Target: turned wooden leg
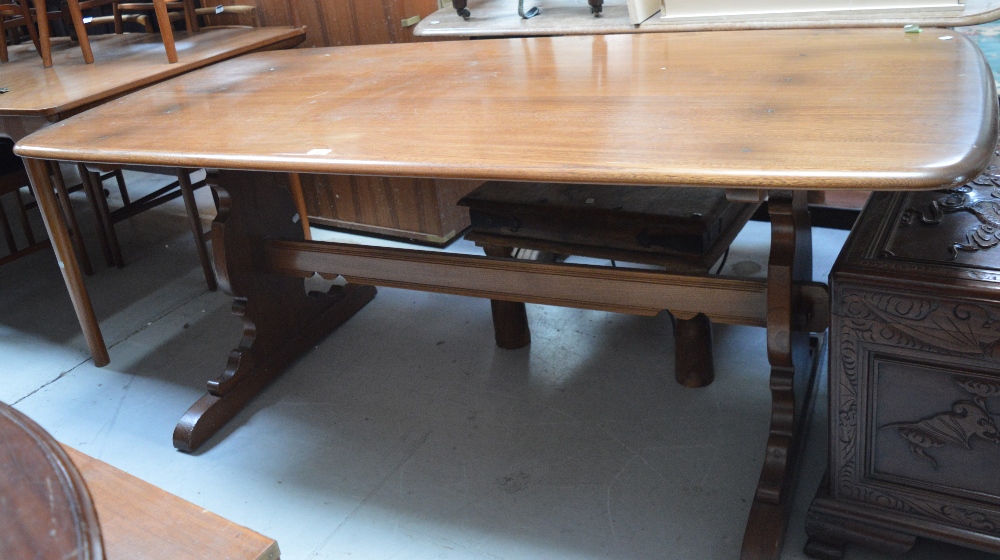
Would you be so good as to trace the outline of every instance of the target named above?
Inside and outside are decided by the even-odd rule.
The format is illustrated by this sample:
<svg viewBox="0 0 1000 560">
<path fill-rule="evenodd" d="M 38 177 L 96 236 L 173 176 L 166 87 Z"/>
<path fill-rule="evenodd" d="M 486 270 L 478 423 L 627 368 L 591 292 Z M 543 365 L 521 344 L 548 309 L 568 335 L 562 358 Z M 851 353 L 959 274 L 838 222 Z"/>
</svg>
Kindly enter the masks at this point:
<svg viewBox="0 0 1000 560">
<path fill-rule="evenodd" d="M 174 431 L 174 446 L 183 451 L 194 451 L 243 408 L 247 402 L 281 373 L 284 368 L 358 311 L 376 295 L 375 287 L 351 284 L 332 288 L 329 294 L 305 294 L 304 278 L 279 275 L 271 271 L 265 258 L 265 248 L 269 239 L 303 240 L 303 232 L 300 225 L 294 221 L 297 211 L 288 189 L 287 174 L 221 171 L 215 184 L 220 208 L 212 228 L 212 244 L 219 284 L 223 290 L 235 297 L 233 312 L 243 318 L 243 336 L 239 346 L 230 353 L 228 363 L 222 375 L 208 383 L 208 393 L 193 405 L 181 419 Z"/>
<path fill-rule="evenodd" d="M 79 321 L 96 366 L 101 367 L 109 363 L 109 355 L 101 332 L 75 256 L 65 222 L 61 213 L 53 191 L 48 162 L 41 160 L 25 159 L 35 196 L 50 240 Z"/>
<path fill-rule="evenodd" d="M 167 0 L 153 0 L 154 9 L 167 57 L 169 63 L 176 63 L 178 60 L 175 43 L 167 6 Z"/>
<path fill-rule="evenodd" d="M 206 281 L 207 286 L 209 291 L 217 291 L 217 284 L 209 253 L 207 248 L 200 215 L 194 196 L 194 191 L 190 179 L 190 169 L 179 169 L 177 173 L 178 181 L 192 233 L 194 237 L 196 250 Z"/>
<path fill-rule="evenodd" d="M 41 54 L 40 38 L 35 25 L 31 25 L 32 19 L 31 13 L 28 4 L 28 0 L 19 0 L 18 5 L 20 8 L 21 14 L 25 22 L 29 22 L 26 26 L 29 36 L 29 37 L 34 45 L 37 52 Z"/>
<path fill-rule="evenodd" d="M 52 162 L 51 167 L 51 174 L 55 190 L 58 196 L 58 201 L 62 208 L 67 230 L 83 271 L 87 276 L 92 275 L 93 271 L 81 232 L 72 206 L 61 170 L 58 163 Z"/>
<path fill-rule="evenodd" d="M 189 33 L 195 33 L 200 31 L 199 23 L 197 18 L 195 0 L 183 0 L 184 15 L 186 31 Z"/>
<path fill-rule="evenodd" d="M 470 11 L 467 8 L 467 0 L 453 0 L 452 4 L 456 11 L 459 16 L 465 18 L 463 19 L 468 19 L 471 15 Z"/>
<path fill-rule="evenodd" d="M 491 300 L 491 308 L 495 334 L 495 339 L 497 346 L 503 349 L 512 350 L 523 348 L 529 345 L 531 340 L 530 328 L 528 323 L 525 304 L 521 302 Z M 483 249 L 488 257 L 508 258 L 512 256 L 513 248 L 495 245 L 484 245 Z"/>
<path fill-rule="evenodd" d="M 304 197 L 300 174 L 296 173 L 289 173 L 289 189 L 299 214 L 299 218 L 303 229 L 304 238 L 307 240 L 312 240 L 308 211 Z"/>
<path fill-rule="evenodd" d="M 0 26 L 0 63 L 4 63 L 9 62 L 9 58 L 8 47 L 6 39 L 6 31 Z"/>
<path fill-rule="evenodd" d="M 793 282 L 811 280 L 812 264 L 810 224 L 805 191 L 776 191 L 769 194 L 768 206 L 771 222 L 771 245 L 768 268 L 767 350 L 771 367 L 770 386 L 772 398 L 772 411 L 763 467 L 752 505 L 744 538 L 741 558 L 745 560 L 778 559 L 783 542 L 801 442 L 812 379 L 809 357 L 808 333 L 800 328 L 806 321 L 794 294 Z"/>
<path fill-rule="evenodd" d="M 98 196 L 103 196 L 103 192 L 96 194 L 91 179 L 90 174 L 86 172 L 85 166 L 79 163 L 79 167 L 85 168 L 80 171 L 82 187 L 90 204 L 95 223 L 98 240 L 107 266 L 109 267 L 114 265 L 114 261 L 112 255 L 109 242 L 107 238 L 106 227 L 102 215 L 98 210 Z"/>
<path fill-rule="evenodd" d="M 34 0 L 34 5 L 36 12 L 39 16 L 37 20 L 40 54 L 42 58 L 44 68 L 49 68 L 52 66 L 51 45 L 51 38 L 48 18 L 43 15 L 47 13 L 45 0 Z"/>
<path fill-rule="evenodd" d="M 112 12 L 114 24 L 114 33 L 120 35 L 124 33 L 124 26 L 123 15 L 118 3 L 116 2 L 112 4 Z"/>
<path fill-rule="evenodd" d="M 674 329 L 675 347 L 675 376 L 678 383 L 689 388 L 698 388 L 708 386 L 714 381 L 714 366 L 711 319 L 700 313 L 690 318 L 675 317 Z"/>
<path fill-rule="evenodd" d="M 67 5 L 82 53 L 85 63 L 90 64 L 94 62 L 94 59 L 85 24 L 83 22 L 83 16 L 79 4 L 79 0 L 67 0 Z M 45 19 L 45 11 L 37 12 L 37 19 L 40 21 Z"/>
<path fill-rule="evenodd" d="M 125 263 L 114 225 L 110 210 L 99 173 L 90 172 L 84 164 L 78 164 L 78 171 L 84 184 L 84 189 L 89 189 L 91 193 L 88 197 L 93 199 L 93 210 L 98 218 L 97 222 L 103 229 L 101 234 L 110 249 L 111 263 L 118 268 L 124 268 Z"/>
</svg>

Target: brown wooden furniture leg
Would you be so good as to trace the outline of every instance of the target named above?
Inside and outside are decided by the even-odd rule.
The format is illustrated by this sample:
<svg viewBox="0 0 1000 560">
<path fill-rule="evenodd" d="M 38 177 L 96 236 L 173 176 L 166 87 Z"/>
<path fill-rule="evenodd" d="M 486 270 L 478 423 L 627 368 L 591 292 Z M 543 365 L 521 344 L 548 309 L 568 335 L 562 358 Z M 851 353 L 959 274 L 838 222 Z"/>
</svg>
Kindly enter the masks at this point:
<svg viewBox="0 0 1000 560">
<path fill-rule="evenodd" d="M 176 63 L 178 60 L 175 43 L 167 6 L 166 0 L 153 0 L 154 8 L 157 20 L 167 57 L 169 63 Z"/>
<path fill-rule="evenodd" d="M 491 308 L 497 346 L 503 349 L 512 350 L 523 348 L 529 345 L 531 340 L 530 328 L 528 323 L 525 303 L 519 302 L 498 300 L 492 299 Z M 493 245 L 484 245 L 483 248 L 486 255 L 491 257 L 508 258 L 512 257 L 513 247 Z"/>
<path fill-rule="evenodd" d="M 34 5 L 37 16 L 37 26 L 39 38 L 39 46 L 44 68 L 49 68 L 52 66 L 51 45 L 51 36 L 48 18 L 44 16 L 47 12 L 45 0 L 34 0 Z"/>
<path fill-rule="evenodd" d="M 96 366 L 100 367 L 109 364 L 109 355 L 91 303 L 75 256 L 67 229 L 54 194 L 49 174 L 49 164 L 43 160 L 26 159 L 25 161 L 47 232 L 52 245 L 85 337 Z"/>
<path fill-rule="evenodd" d="M 94 62 L 93 54 L 85 24 L 83 21 L 83 16 L 79 4 L 79 0 L 67 0 L 67 5 L 80 46 L 85 63 L 89 64 Z M 45 12 L 41 11 L 37 13 L 38 21 L 45 19 Z"/>
<path fill-rule="evenodd" d="M 283 276 L 268 270 L 265 247 L 269 238 L 303 240 L 302 228 L 293 220 L 298 212 L 288 190 L 287 174 L 221 171 L 215 187 L 220 199 L 220 209 L 212 230 L 213 249 L 220 287 L 235 298 L 233 312 L 243 318 L 244 330 L 240 345 L 231 352 L 225 371 L 220 377 L 208 383 L 208 393 L 192 406 L 182 418 L 174 431 L 174 446 L 183 451 L 194 451 L 237 413 L 248 401 L 281 373 L 284 368 L 331 331 L 351 317 L 376 295 L 373 286 L 353 285 L 332 288 L 328 295 L 306 294 L 303 277 Z"/>
<path fill-rule="evenodd" d="M 104 222 L 101 212 L 98 211 L 98 197 L 103 195 L 103 193 L 96 193 L 92 182 L 89 175 L 83 168 L 80 172 L 83 188 L 93 212 L 99 243 L 107 266 L 110 267 L 115 265 L 107 235 L 107 226 Z M 80 165 L 78 169 L 84 166 Z"/>
<path fill-rule="evenodd" d="M 200 216 L 194 196 L 194 190 L 190 182 L 190 169 L 179 169 L 177 175 L 179 185 L 192 231 L 199 260 L 201 264 L 209 291 L 217 291 L 217 283 L 206 244 Z"/>
<path fill-rule="evenodd" d="M 675 350 L 675 376 L 678 383 L 688 388 L 700 388 L 710 385 L 714 380 L 714 365 L 712 331 L 711 320 L 705 315 L 700 313 L 688 318 L 675 317 L 674 326 Z"/>
<path fill-rule="evenodd" d="M 7 43 L 6 38 L 6 30 L 0 28 L 0 63 L 4 63 L 9 62 L 9 56 Z M 2 22 L 2 18 L 0 18 L 0 22 Z"/>
<path fill-rule="evenodd" d="M 302 188 L 300 175 L 297 173 L 289 173 L 289 188 L 299 214 L 299 218 L 302 225 L 305 240 L 312 240 L 308 212 L 305 201 Z"/>
<path fill-rule="evenodd" d="M 183 0 L 185 24 L 188 33 L 195 33 L 200 30 L 195 2 L 194 0 Z"/>
<path fill-rule="evenodd" d="M 103 184 L 100 178 L 100 174 L 89 171 L 85 164 L 78 164 L 78 171 L 86 185 L 88 181 L 96 202 L 95 211 L 98 215 L 104 228 L 104 234 L 110 247 L 113 264 L 118 268 L 124 268 L 124 260 L 111 215 L 104 192 Z"/>
<path fill-rule="evenodd" d="M 744 536 L 741 558 L 745 560 L 776 559 L 780 554 L 792 497 L 801 437 L 812 373 L 808 363 L 809 352 L 808 333 L 793 328 L 805 320 L 792 283 L 810 280 L 812 275 L 811 232 L 805 191 L 776 191 L 769 194 L 769 210 L 772 234 L 768 270 L 767 350 L 771 368 L 770 387 L 772 395 L 771 421 L 764 462 Z"/>
<path fill-rule="evenodd" d="M 87 275 L 92 275 L 93 271 L 78 224 L 71 203 L 62 173 L 61 169 L 57 163 L 53 163 L 51 166 L 52 177 L 60 206 L 61 206 L 67 224 L 67 230 L 83 271 Z"/>
</svg>

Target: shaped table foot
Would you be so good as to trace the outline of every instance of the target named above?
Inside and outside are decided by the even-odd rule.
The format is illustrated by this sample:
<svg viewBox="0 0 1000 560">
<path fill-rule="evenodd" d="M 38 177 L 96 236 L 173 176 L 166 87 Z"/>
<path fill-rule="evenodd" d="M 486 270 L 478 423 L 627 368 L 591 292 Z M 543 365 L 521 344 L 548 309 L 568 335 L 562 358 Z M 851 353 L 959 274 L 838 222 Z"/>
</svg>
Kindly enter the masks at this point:
<svg viewBox="0 0 1000 560">
<path fill-rule="evenodd" d="M 366 305 L 376 294 L 375 287 L 360 285 L 335 286 L 326 294 L 306 294 L 304 278 L 278 274 L 270 269 L 265 257 L 265 245 L 269 239 L 302 240 L 304 231 L 295 220 L 297 209 L 289 193 L 286 174 L 223 171 L 217 177 L 213 174 L 209 181 L 218 192 L 220 210 L 212 229 L 214 257 L 220 286 L 236 298 L 232 311 L 243 318 L 243 337 L 238 347 L 231 352 L 224 374 L 208 383 L 208 393 L 190 408 L 175 428 L 173 439 L 175 447 L 183 451 L 194 451 L 242 409 L 245 404 L 272 381 L 293 361 Z"/>
</svg>

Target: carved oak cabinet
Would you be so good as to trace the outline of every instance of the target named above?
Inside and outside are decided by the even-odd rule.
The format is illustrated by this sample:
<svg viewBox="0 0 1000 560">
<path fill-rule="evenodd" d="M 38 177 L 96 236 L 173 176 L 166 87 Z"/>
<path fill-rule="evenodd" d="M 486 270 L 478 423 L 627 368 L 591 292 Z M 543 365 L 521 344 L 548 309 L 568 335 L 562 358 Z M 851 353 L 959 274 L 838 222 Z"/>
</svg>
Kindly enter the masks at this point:
<svg viewBox="0 0 1000 560">
<path fill-rule="evenodd" d="M 896 553 L 907 551 L 920 536 L 1000 553 L 1000 316 L 1000 187 L 995 167 L 968 185 L 944 191 L 875 194 L 865 208 L 831 275 L 830 454 L 828 476 L 807 515 L 808 553 L 816 558 L 839 558 L 845 543 L 858 543 Z"/>
</svg>

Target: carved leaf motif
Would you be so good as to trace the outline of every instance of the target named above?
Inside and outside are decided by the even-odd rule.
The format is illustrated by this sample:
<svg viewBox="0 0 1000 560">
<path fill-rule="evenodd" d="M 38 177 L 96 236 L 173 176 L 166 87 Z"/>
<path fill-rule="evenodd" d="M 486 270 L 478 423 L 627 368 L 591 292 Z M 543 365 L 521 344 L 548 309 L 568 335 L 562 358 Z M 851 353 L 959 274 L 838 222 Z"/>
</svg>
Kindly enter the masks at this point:
<svg viewBox="0 0 1000 560">
<path fill-rule="evenodd" d="M 955 376 L 954 379 L 960 386 L 970 393 L 982 398 L 986 398 L 1000 396 L 1000 381 L 992 381 L 969 377 Z"/>
<path fill-rule="evenodd" d="M 940 352 L 995 357 L 1000 353 L 1000 319 L 985 307 L 971 304 L 943 304 L 929 299 L 891 294 L 849 293 L 845 297 L 842 305 L 847 314 L 853 318 L 873 320 L 879 324 L 865 337 L 873 342 L 887 342 L 915 348 L 932 349 Z"/>
</svg>

